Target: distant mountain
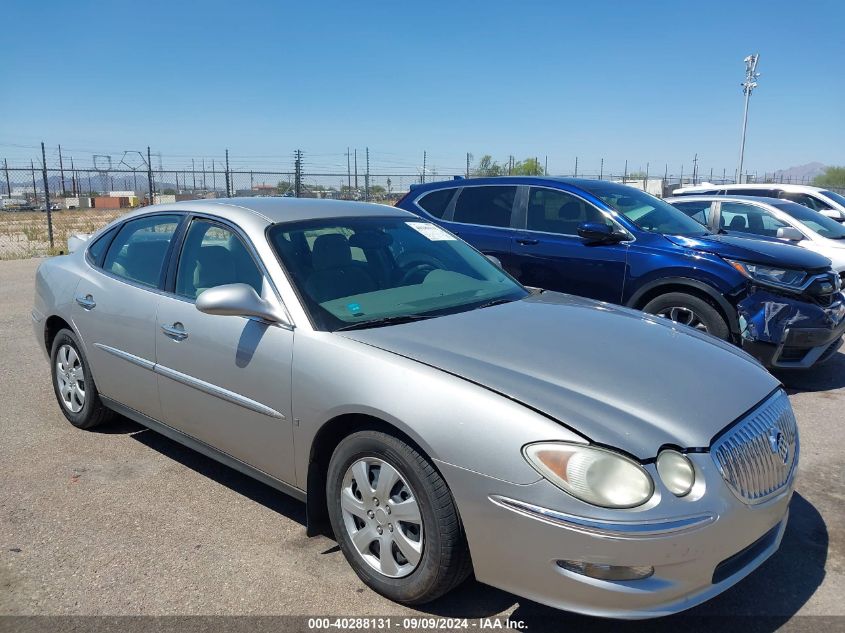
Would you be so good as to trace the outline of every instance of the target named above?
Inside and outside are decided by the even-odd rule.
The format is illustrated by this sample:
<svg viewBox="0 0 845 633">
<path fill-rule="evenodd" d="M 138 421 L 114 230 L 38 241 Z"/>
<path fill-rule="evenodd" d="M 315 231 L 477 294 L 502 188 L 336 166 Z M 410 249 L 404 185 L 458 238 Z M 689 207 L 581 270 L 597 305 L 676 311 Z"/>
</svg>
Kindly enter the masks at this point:
<svg viewBox="0 0 845 633">
<path fill-rule="evenodd" d="M 826 166 L 819 162 L 812 162 L 806 164 L 792 167 L 774 172 L 774 180 L 779 181 L 808 184 L 812 182 L 813 178 L 825 172 Z"/>
</svg>

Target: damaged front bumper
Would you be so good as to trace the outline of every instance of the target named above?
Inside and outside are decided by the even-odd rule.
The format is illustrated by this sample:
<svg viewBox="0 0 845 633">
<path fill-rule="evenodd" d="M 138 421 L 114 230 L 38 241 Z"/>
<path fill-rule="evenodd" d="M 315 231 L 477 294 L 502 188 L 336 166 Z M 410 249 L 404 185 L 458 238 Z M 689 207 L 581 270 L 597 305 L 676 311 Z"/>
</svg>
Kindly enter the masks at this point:
<svg viewBox="0 0 845 633">
<path fill-rule="evenodd" d="M 824 306 L 798 297 L 792 298 L 761 289 L 757 289 L 737 304 L 737 310 L 742 348 L 768 367 L 805 369 L 826 360 L 836 352 L 842 344 L 842 337 L 845 332 L 845 297 L 840 291 L 831 297 L 829 305 Z"/>
</svg>

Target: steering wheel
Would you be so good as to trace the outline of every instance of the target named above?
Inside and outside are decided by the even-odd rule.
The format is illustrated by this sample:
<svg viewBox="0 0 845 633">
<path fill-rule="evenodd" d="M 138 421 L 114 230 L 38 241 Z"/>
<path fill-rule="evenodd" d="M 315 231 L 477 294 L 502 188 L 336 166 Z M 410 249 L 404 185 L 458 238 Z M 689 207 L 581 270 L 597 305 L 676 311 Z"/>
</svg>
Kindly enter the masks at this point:
<svg viewBox="0 0 845 633">
<path fill-rule="evenodd" d="M 420 282 L 424 279 L 427 274 L 437 269 L 436 265 L 429 263 L 417 263 L 419 264 L 412 265 L 402 276 L 399 283 L 401 285 L 408 285 L 412 283 L 412 279 L 417 275 L 421 275 Z"/>
</svg>

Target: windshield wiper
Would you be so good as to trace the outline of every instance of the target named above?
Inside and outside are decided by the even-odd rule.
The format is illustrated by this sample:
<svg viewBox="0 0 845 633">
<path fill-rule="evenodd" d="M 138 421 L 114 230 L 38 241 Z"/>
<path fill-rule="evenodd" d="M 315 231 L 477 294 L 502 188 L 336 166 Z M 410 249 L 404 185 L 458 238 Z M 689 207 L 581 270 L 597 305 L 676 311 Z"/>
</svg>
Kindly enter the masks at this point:
<svg viewBox="0 0 845 633">
<path fill-rule="evenodd" d="M 345 325 L 334 330 L 335 332 L 382 327 L 406 323 L 433 318 L 437 315 L 408 314 L 410 315 L 400 315 L 362 321 Z"/>
<path fill-rule="evenodd" d="M 497 298 L 478 305 L 475 309 L 485 308 L 512 302 L 515 299 L 505 298 Z"/>
</svg>

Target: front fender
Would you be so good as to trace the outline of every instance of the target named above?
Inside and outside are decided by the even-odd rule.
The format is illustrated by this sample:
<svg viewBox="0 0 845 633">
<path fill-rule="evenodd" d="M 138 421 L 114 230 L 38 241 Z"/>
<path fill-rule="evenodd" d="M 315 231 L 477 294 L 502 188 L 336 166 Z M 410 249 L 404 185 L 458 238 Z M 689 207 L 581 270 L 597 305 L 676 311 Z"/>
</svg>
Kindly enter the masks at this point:
<svg viewBox="0 0 845 633">
<path fill-rule="evenodd" d="M 587 441 L 580 436 L 551 419 L 499 394 L 461 378 L 387 351 L 326 332 L 299 332 L 294 347 L 293 393 L 294 437 L 296 448 L 296 474 L 298 485 L 305 489 L 312 446 L 315 438 L 325 424 L 341 415 L 358 414 L 376 418 L 395 427 L 419 445 L 431 458 L 510 482 L 521 484 L 537 481 L 540 475 L 522 458 L 521 446 L 538 440 Z"/>
</svg>

